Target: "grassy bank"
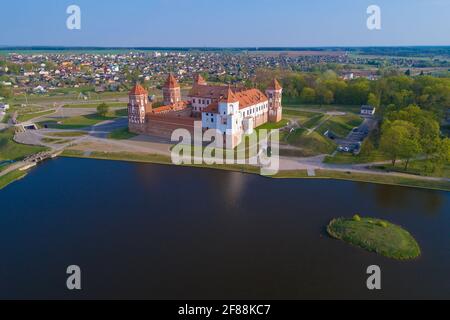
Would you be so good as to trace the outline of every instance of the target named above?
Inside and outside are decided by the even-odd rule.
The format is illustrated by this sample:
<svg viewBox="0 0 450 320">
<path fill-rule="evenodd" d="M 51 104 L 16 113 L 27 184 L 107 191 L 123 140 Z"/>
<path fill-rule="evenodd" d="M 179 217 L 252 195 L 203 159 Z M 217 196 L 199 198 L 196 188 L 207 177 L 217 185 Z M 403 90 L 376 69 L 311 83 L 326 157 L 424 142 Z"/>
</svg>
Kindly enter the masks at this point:
<svg viewBox="0 0 450 320">
<path fill-rule="evenodd" d="M 9 129 L 0 131 L 0 161 L 7 160 L 20 160 L 30 155 L 47 150 L 46 148 L 35 146 L 30 146 L 16 143 L 13 139 L 14 135 L 14 129 Z"/>
<path fill-rule="evenodd" d="M 4 188 L 13 182 L 20 179 L 24 178 L 27 174 L 27 173 L 23 171 L 15 170 L 3 176 L 0 176 L 0 190 Z"/>
<path fill-rule="evenodd" d="M 375 252 L 389 258 L 400 260 L 405 260 L 417 258 L 421 253 L 420 247 L 410 233 L 402 228 L 389 222 L 383 220 L 368 218 L 362 218 L 356 216 L 352 219 L 347 219 L 341 218 L 332 220 L 327 228 L 328 233 L 333 237 L 344 241 L 355 246 L 362 248 L 371 252 Z"/>
<path fill-rule="evenodd" d="M 108 136 L 109 139 L 118 140 L 127 140 L 137 136 L 137 134 L 131 133 L 128 128 L 120 128 L 122 129 L 118 129 L 111 132 Z"/>
<path fill-rule="evenodd" d="M 447 191 L 450 191 L 450 182 L 442 180 L 427 180 L 423 179 L 388 175 L 359 173 L 327 170 L 315 170 L 316 177 L 309 177 L 306 170 L 293 170 L 291 171 L 281 171 L 276 175 L 270 178 L 287 179 L 323 179 L 340 180 L 389 185 Z M 161 155 L 144 153 L 114 152 L 87 152 L 76 150 L 65 150 L 62 156 L 69 157 L 108 160 L 126 161 L 133 162 L 151 163 L 173 165 L 170 157 Z M 249 173 L 260 174 L 260 168 L 248 165 L 203 165 L 186 165 L 190 167 L 196 167 Z"/>
<path fill-rule="evenodd" d="M 123 161 L 143 163 L 163 164 L 168 165 L 174 165 L 170 157 L 162 155 L 145 153 L 116 152 L 95 152 L 87 153 L 77 150 L 65 150 L 61 156 L 66 157 L 70 157 L 91 159 L 108 160 Z M 214 169 L 221 170 L 243 172 L 248 173 L 259 174 L 260 169 L 257 167 L 246 165 L 208 165 L 204 164 L 198 165 L 193 164 L 191 165 L 184 165 L 182 166 L 190 167 Z"/>
<path fill-rule="evenodd" d="M 329 156 L 325 158 L 325 163 L 334 164 L 359 164 L 379 162 L 389 161 L 388 157 L 378 151 L 374 150 L 368 155 L 362 151 L 359 155 L 355 155 L 347 153 L 338 153 L 334 156 Z"/>
<path fill-rule="evenodd" d="M 30 120 L 48 115 L 49 115 L 55 112 L 55 110 L 49 110 L 45 111 L 32 113 L 22 114 L 17 117 L 17 121 L 20 122 L 26 122 Z"/>
<path fill-rule="evenodd" d="M 317 132 L 313 132 L 309 134 L 307 130 L 303 129 L 296 129 L 295 131 L 289 134 L 285 138 L 286 142 L 290 145 L 301 148 L 303 157 L 313 156 L 323 154 L 329 154 L 333 152 L 337 147 L 335 143 Z"/>
<path fill-rule="evenodd" d="M 78 104 L 67 104 L 62 107 L 65 108 L 69 108 L 67 109 L 74 108 L 85 108 L 96 109 L 100 103 L 82 103 Z M 125 108 L 127 105 L 127 103 L 123 102 L 105 102 L 109 107 L 114 108 Z"/>
<path fill-rule="evenodd" d="M 398 163 L 395 167 L 391 164 L 387 164 L 379 166 L 375 166 L 376 169 L 383 170 L 390 172 L 394 172 L 410 174 L 420 176 L 428 176 L 439 177 L 450 178 L 450 163 L 445 163 L 442 167 L 438 168 L 434 168 L 430 160 L 417 160 L 410 162 L 407 169 L 405 169 L 404 163 Z"/>
<path fill-rule="evenodd" d="M 369 183 L 388 185 L 392 185 L 418 188 L 439 190 L 446 191 L 450 191 L 450 182 L 443 180 L 432 180 L 409 177 L 405 177 L 392 175 L 375 174 L 339 171 L 325 170 L 315 170 L 316 175 L 315 178 L 351 181 Z M 304 170 L 297 171 L 282 171 L 274 178 L 305 178 Z"/>
<path fill-rule="evenodd" d="M 60 132 L 46 133 L 47 136 L 56 137 L 66 137 L 68 138 L 85 136 L 89 134 L 88 133 L 83 131 L 68 131 L 66 132 Z"/>
</svg>

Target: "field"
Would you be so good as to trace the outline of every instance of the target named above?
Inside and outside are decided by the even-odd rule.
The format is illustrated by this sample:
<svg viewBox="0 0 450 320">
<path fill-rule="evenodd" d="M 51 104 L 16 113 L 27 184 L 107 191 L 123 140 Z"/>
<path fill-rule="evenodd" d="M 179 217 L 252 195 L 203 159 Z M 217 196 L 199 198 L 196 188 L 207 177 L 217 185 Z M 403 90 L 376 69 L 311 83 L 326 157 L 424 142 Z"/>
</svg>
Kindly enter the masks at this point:
<svg viewBox="0 0 450 320">
<path fill-rule="evenodd" d="M 302 149 L 302 156 L 313 156 L 323 154 L 329 154 L 333 152 L 336 148 L 336 144 L 327 138 L 317 132 L 313 132 L 309 134 L 307 130 L 303 129 L 296 129 L 295 131 L 289 134 L 285 138 L 288 144 Z"/>
<path fill-rule="evenodd" d="M 11 172 L 10 172 L 3 176 L 0 176 L 0 190 L 4 188 L 8 185 L 17 180 L 21 179 L 27 175 L 27 173 L 22 171 L 16 170 Z"/>
<path fill-rule="evenodd" d="M 430 161 L 424 160 L 418 160 L 414 161 L 411 161 L 408 166 L 408 169 L 405 170 L 405 167 L 403 163 L 398 163 L 395 167 L 391 164 L 388 164 L 380 166 L 375 166 L 376 169 L 387 170 L 385 171 L 404 173 L 416 175 L 421 176 L 428 176 L 439 177 L 450 178 L 450 163 L 447 163 L 442 166 L 442 168 L 436 168 L 434 171 Z"/>
<path fill-rule="evenodd" d="M 59 122 L 55 120 L 50 121 L 46 121 L 39 123 L 42 126 L 47 126 L 48 128 L 59 129 L 66 129 L 71 130 L 86 128 L 97 124 L 104 121 L 111 120 L 116 118 L 121 117 L 126 115 L 127 110 L 115 110 L 117 111 L 112 111 L 108 114 L 106 116 L 102 116 L 98 114 L 92 114 L 72 117 L 64 119 Z"/>
<path fill-rule="evenodd" d="M 328 131 L 332 132 L 340 137 L 345 138 L 354 128 L 359 126 L 362 124 L 363 120 L 361 117 L 354 114 L 347 114 L 343 116 L 334 116 L 324 122 L 317 130 L 319 133 L 323 134 Z"/>
<path fill-rule="evenodd" d="M 6 130 L 0 131 L 0 161 L 9 160 L 13 160 L 17 161 L 22 159 L 32 154 L 47 150 L 46 148 L 35 146 L 30 146 L 17 143 L 13 141 L 14 133 L 14 129 L 8 129 Z"/>
<path fill-rule="evenodd" d="M 127 140 L 137 136 L 137 134 L 131 133 L 128 128 L 121 128 L 123 129 L 118 129 L 110 133 L 108 136 L 109 139 L 118 140 Z"/>
<path fill-rule="evenodd" d="M 33 119 L 47 115 L 51 114 L 55 112 L 55 110 L 48 110 L 46 111 L 31 113 L 22 114 L 18 116 L 17 121 L 22 122 L 26 122 L 32 119 Z"/>
<path fill-rule="evenodd" d="M 371 155 L 366 155 L 363 149 L 360 154 L 356 155 L 345 153 L 338 153 L 334 156 L 330 156 L 325 159 L 324 163 L 335 164 L 360 164 L 378 162 L 382 162 L 390 160 L 384 155 L 380 151 L 374 150 L 369 154 Z"/>
<path fill-rule="evenodd" d="M 62 107 L 66 108 L 89 108 L 96 109 L 100 102 L 96 103 L 89 103 L 71 104 L 67 104 Z M 123 108 L 126 107 L 126 103 L 122 102 L 105 102 L 108 106 L 112 108 L 123 107 Z"/>
</svg>

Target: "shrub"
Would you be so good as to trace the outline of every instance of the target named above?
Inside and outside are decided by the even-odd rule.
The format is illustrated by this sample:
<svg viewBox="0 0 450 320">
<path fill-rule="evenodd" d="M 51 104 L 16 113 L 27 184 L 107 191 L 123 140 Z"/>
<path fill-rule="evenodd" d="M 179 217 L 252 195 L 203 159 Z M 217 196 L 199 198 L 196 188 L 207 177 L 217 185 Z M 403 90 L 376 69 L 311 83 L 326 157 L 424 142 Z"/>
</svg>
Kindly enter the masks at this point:
<svg viewBox="0 0 450 320">
<path fill-rule="evenodd" d="M 99 105 L 98 105 L 97 109 L 97 113 L 101 116 L 106 116 L 108 114 L 109 110 L 109 106 L 107 104 L 103 103 Z"/>
<path fill-rule="evenodd" d="M 361 217 L 357 214 L 353 216 L 353 220 L 357 222 L 361 222 L 362 218 L 361 220 Z"/>
</svg>

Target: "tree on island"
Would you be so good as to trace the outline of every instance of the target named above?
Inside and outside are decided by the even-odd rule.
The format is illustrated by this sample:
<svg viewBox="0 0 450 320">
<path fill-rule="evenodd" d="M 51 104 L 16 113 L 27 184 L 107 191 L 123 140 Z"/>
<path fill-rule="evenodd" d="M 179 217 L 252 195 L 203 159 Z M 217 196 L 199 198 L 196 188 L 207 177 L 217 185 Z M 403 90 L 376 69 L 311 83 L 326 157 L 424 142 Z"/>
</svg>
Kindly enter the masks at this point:
<svg viewBox="0 0 450 320">
<path fill-rule="evenodd" d="M 97 112 L 100 116 L 104 117 L 108 114 L 109 110 L 109 106 L 105 103 L 103 103 L 97 106 Z"/>
</svg>

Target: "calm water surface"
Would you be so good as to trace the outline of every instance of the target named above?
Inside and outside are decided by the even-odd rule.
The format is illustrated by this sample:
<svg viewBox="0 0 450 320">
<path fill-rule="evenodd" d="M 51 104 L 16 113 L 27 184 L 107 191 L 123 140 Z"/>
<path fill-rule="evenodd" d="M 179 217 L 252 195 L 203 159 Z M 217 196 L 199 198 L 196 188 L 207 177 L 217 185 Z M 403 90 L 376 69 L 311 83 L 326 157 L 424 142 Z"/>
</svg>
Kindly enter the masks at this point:
<svg viewBox="0 0 450 320">
<path fill-rule="evenodd" d="M 74 159 L 59 159 L 47 162 L 31 172 L 26 178 L 0 191 L 0 298 L 101 298 L 212 299 L 397 298 L 450 298 L 450 193 L 357 183 L 320 180 L 276 180 L 238 173 L 142 164 Z M 324 228 L 333 217 L 350 216 L 356 213 L 387 219 L 408 229 L 417 239 L 423 250 L 423 256 L 416 261 L 400 262 L 378 256 L 327 237 Z M 382 292 L 369 292 L 366 288 L 366 268 L 373 264 L 379 265 L 383 271 Z M 83 291 L 76 293 L 65 290 L 67 265 L 81 266 Z"/>
</svg>

